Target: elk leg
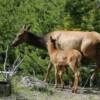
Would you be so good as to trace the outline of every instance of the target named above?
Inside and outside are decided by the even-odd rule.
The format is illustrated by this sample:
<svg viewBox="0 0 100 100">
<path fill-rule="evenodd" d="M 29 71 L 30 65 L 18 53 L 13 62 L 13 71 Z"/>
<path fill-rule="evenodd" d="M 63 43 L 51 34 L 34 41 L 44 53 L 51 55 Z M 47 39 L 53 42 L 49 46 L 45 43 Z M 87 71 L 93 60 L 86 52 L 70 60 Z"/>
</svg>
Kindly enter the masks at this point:
<svg viewBox="0 0 100 100">
<path fill-rule="evenodd" d="M 59 66 L 55 66 L 55 88 L 59 87 L 58 86 L 58 83 L 61 84 L 59 72 L 60 72 L 60 68 L 59 70 L 60 67 Z"/>
<path fill-rule="evenodd" d="M 74 74 L 74 82 L 72 88 L 72 92 L 75 93 L 77 92 L 78 83 L 80 78 L 80 73 L 77 68 L 79 66 L 76 64 L 74 65 L 70 65 L 71 68 Z"/>
<path fill-rule="evenodd" d="M 63 74 L 63 71 L 61 69 L 59 72 L 60 82 L 62 83 L 60 84 L 62 89 L 64 88 L 64 82 L 62 78 Z"/>
<path fill-rule="evenodd" d="M 96 77 L 96 73 L 100 72 L 100 65 L 96 67 L 92 74 L 90 78 L 90 87 L 92 87 L 94 82 L 92 81 L 94 81 Z"/>
<path fill-rule="evenodd" d="M 59 73 L 59 68 L 58 67 L 60 66 L 55 66 L 55 88 L 59 87 L 58 86 L 59 78 L 60 80 Z"/>
<path fill-rule="evenodd" d="M 77 91 L 78 84 L 80 76 L 80 73 L 78 71 L 74 73 L 74 76 L 75 78 L 72 90 L 73 93 L 76 93 Z"/>
<path fill-rule="evenodd" d="M 49 74 L 52 68 L 52 63 L 50 62 L 48 66 L 46 76 L 45 74 L 44 82 L 47 82 Z"/>
<path fill-rule="evenodd" d="M 61 84 L 59 72 L 58 70 L 57 82 L 57 84 Z"/>
<path fill-rule="evenodd" d="M 100 72 L 100 67 L 97 67 L 94 71 L 91 76 L 91 80 L 94 80 L 95 78 L 95 74 L 99 72 Z"/>
<path fill-rule="evenodd" d="M 96 66 L 97 66 L 93 72 L 91 76 L 91 80 L 94 80 L 95 78 L 95 74 L 99 72 L 100 72 L 100 61 L 97 60 L 100 60 L 100 56 L 99 58 L 97 54 L 96 59 Z"/>
</svg>

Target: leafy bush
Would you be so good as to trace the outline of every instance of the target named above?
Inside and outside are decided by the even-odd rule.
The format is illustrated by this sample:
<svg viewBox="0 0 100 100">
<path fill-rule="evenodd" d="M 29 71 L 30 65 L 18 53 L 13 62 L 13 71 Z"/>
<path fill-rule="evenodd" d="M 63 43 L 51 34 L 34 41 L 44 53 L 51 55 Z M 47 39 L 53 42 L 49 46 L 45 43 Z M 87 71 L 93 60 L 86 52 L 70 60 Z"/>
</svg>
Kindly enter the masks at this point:
<svg viewBox="0 0 100 100">
<path fill-rule="evenodd" d="M 5 51 L 7 45 L 11 44 L 12 41 L 20 28 L 23 24 L 31 24 L 32 27 L 31 30 L 35 34 L 39 36 L 41 36 L 51 31 L 62 29 L 76 29 L 94 31 L 100 32 L 100 5 L 99 7 L 100 1 L 98 0 L 53 0 L 0 0 L 0 53 L 4 52 L 4 49 Z M 13 55 L 10 55 L 10 58 L 12 62 L 18 54 L 19 55 L 25 56 L 25 58 L 23 64 L 20 66 L 23 71 L 23 74 L 32 74 L 34 69 L 35 71 L 37 76 L 41 78 L 42 79 L 44 75 L 43 75 L 46 71 L 49 60 L 49 58 L 47 55 L 47 51 L 43 51 L 34 47 L 24 44 L 14 49 L 15 48 L 10 48 L 10 53 Z M 51 71 L 51 74 L 52 79 L 54 79 L 54 77 L 52 77 L 54 75 Z"/>
</svg>

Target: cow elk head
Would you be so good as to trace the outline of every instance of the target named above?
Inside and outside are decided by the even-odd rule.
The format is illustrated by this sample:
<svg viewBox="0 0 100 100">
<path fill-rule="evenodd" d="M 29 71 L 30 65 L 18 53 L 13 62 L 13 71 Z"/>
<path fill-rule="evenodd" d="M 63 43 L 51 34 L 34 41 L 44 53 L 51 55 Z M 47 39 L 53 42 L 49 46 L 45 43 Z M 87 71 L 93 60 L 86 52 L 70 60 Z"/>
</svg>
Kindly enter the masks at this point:
<svg viewBox="0 0 100 100">
<path fill-rule="evenodd" d="M 24 25 L 19 32 L 12 43 L 13 44 L 11 46 L 15 47 L 20 44 L 26 42 L 27 42 L 28 38 L 28 34 L 29 32 L 30 26 L 28 26 Z"/>
</svg>

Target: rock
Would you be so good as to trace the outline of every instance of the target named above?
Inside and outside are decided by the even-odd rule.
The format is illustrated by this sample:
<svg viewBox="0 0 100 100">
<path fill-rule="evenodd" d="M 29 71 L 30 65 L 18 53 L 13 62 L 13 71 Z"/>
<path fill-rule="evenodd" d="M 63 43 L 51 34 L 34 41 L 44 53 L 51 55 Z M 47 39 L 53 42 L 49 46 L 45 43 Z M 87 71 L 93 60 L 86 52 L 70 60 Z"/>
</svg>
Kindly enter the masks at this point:
<svg viewBox="0 0 100 100">
<path fill-rule="evenodd" d="M 21 86 L 24 87 L 32 87 L 34 85 L 32 83 L 33 79 L 31 77 L 27 76 L 26 76 L 22 78 L 20 82 Z"/>
<path fill-rule="evenodd" d="M 35 77 L 36 78 L 33 78 L 29 76 L 26 76 L 22 78 L 20 84 L 21 82 L 21 86 L 24 87 L 33 87 L 42 88 L 46 88 L 47 87 L 47 83 L 46 83 L 43 81 L 42 81 Z"/>
</svg>

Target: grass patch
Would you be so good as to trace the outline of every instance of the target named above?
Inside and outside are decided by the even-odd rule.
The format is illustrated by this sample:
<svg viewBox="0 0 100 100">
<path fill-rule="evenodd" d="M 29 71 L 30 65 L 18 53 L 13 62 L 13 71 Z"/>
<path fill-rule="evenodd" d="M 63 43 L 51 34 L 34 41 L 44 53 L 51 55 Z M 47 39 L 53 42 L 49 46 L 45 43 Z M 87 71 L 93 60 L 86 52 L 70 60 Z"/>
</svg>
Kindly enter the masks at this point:
<svg viewBox="0 0 100 100">
<path fill-rule="evenodd" d="M 31 91 L 37 91 L 48 94 L 49 95 L 53 95 L 53 89 L 52 91 L 51 87 L 47 86 L 49 87 L 43 88 L 42 88 L 34 86 L 34 87 L 31 88 Z"/>
</svg>

